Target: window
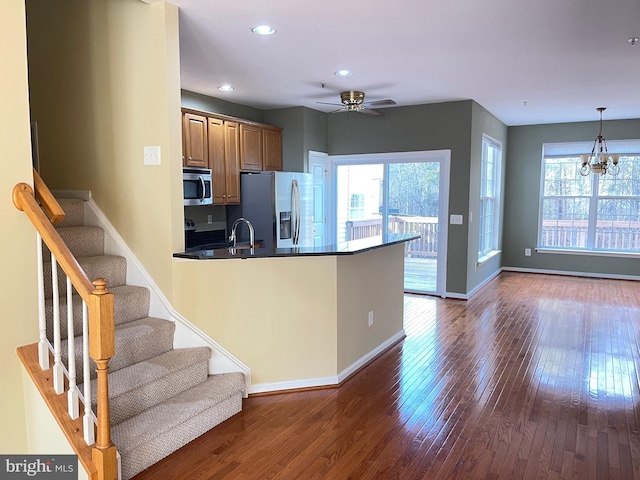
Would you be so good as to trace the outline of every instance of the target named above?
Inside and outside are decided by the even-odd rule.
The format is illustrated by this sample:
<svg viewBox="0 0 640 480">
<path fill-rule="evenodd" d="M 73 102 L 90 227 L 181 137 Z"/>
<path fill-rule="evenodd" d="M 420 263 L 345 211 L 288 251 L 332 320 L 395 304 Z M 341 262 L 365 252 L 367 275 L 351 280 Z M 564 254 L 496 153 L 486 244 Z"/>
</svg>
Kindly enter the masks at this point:
<svg viewBox="0 0 640 480">
<path fill-rule="evenodd" d="M 361 193 L 357 194 L 351 194 L 349 215 L 349 219 L 362 219 L 365 217 L 364 212 L 365 214 L 364 205 L 364 194 Z"/>
<path fill-rule="evenodd" d="M 622 153 L 619 159 L 619 172 L 616 176 L 591 173 L 587 176 L 581 176 L 579 172 L 581 161 L 580 155 L 590 151 L 590 146 L 582 146 L 580 151 L 575 145 L 572 153 L 567 153 L 570 147 L 559 147 L 560 144 L 545 145 L 543 161 L 538 247 L 543 248 L 613 252 L 637 252 L 640 248 L 640 154 Z M 619 153 L 612 146 L 615 142 L 609 142 L 609 152 Z M 640 141 L 636 141 L 634 148 L 640 151 Z"/>
<path fill-rule="evenodd" d="M 478 261 L 488 256 L 494 251 L 498 250 L 499 214 L 501 154 L 501 144 L 487 135 L 483 135 L 480 196 L 479 223 Z"/>
</svg>

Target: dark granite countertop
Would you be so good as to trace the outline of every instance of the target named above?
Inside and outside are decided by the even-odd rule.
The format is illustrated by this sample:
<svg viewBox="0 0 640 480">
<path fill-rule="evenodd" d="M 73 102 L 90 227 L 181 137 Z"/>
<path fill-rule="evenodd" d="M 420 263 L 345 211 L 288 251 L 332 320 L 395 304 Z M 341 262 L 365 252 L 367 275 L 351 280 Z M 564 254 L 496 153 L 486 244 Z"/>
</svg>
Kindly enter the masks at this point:
<svg viewBox="0 0 640 480">
<path fill-rule="evenodd" d="M 172 254 L 175 258 L 196 259 L 225 259 L 238 258 L 242 259 L 253 258 L 284 257 L 309 256 L 351 255 L 420 238 L 420 235 L 408 234 L 389 234 L 385 239 L 380 236 L 315 247 L 305 247 L 283 248 L 264 247 L 251 249 L 244 245 L 240 248 L 233 249 L 229 248 L 195 249 L 189 251 Z"/>
</svg>

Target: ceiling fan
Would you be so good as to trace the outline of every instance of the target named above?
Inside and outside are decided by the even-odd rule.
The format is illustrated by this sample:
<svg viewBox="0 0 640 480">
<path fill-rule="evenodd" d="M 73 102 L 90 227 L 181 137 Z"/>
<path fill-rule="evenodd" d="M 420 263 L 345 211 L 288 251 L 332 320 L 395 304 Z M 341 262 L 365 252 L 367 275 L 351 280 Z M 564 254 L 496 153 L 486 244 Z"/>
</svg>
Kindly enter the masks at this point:
<svg viewBox="0 0 640 480">
<path fill-rule="evenodd" d="M 384 113 L 370 108 L 368 107 L 374 107 L 392 105 L 396 104 L 395 100 L 389 99 L 380 100 L 369 102 L 364 102 L 365 93 L 361 91 L 345 91 L 340 93 L 341 104 L 322 102 L 316 102 L 320 104 L 335 105 L 344 107 L 328 113 L 334 113 L 346 111 L 352 112 L 350 111 L 378 116 L 384 115 Z"/>
</svg>

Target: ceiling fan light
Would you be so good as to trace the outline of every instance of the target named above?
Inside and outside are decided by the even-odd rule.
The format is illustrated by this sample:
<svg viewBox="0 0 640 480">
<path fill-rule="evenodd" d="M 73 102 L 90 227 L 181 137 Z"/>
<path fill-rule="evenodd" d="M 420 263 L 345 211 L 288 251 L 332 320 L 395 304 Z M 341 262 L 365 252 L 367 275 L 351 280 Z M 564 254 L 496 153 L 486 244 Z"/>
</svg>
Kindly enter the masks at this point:
<svg viewBox="0 0 640 480">
<path fill-rule="evenodd" d="M 364 92 L 360 91 L 346 91 L 340 93 L 341 102 L 346 105 L 359 105 L 363 103 L 365 98 Z"/>
</svg>

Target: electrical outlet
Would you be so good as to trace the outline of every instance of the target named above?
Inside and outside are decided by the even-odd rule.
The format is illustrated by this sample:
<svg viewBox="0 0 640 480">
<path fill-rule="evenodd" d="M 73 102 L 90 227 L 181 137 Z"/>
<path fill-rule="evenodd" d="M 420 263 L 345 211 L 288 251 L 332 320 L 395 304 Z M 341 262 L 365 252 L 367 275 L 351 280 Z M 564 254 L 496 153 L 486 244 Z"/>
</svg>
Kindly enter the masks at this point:
<svg viewBox="0 0 640 480">
<path fill-rule="evenodd" d="M 212 215 L 208 215 L 207 220 L 208 224 L 212 224 Z"/>
<path fill-rule="evenodd" d="M 524 254 L 526 255 L 524 256 L 531 256 L 531 248 L 525 248 Z"/>
<path fill-rule="evenodd" d="M 368 326 L 372 326 L 374 322 L 374 315 L 373 311 L 370 311 L 368 314 Z"/>
</svg>

